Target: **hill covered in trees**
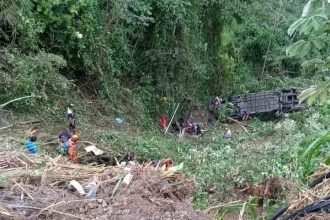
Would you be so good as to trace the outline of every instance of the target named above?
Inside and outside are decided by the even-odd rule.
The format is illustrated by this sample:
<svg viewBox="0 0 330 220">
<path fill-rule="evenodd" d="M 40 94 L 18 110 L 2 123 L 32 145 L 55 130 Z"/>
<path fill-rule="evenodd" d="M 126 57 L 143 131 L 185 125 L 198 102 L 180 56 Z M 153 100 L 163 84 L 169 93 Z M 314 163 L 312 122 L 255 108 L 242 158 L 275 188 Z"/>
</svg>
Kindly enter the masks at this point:
<svg viewBox="0 0 330 220">
<path fill-rule="evenodd" d="M 329 63 L 330 4 L 328 0 L 271 0 L 267 1 L 257 0 L 85 0 L 1 0 L 0 8 L 0 147 L 17 146 L 24 137 L 24 130 L 36 121 L 44 136 L 39 139 L 42 155 L 58 155 L 52 147 L 52 141 L 64 127 L 63 112 L 69 101 L 75 103 L 80 138 L 109 150 L 113 161 L 131 151 L 136 153 L 139 162 L 170 157 L 178 164 L 184 162 L 183 173 L 194 178 L 197 184 L 193 197 L 193 202 L 196 208 L 205 210 L 218 219 L 228 218 L 227 214 L 233 211 L 237 218 L 266 219 L 282 204 L 292 200 L 290 210 L 298 210 L 312 200 L 317 201 L 328 195 L 328 191 L 322 191 L 317 187 L 311 192 L 305 184 L 311 180 L 310 175 L 317 170 L 320 177 L 330 170 L 329 143 L 330 102 Z M 160 115 L 165 112 L 169 117 L 180 102 L 179 113 L 186 113 L 193 105 L 206 106 L 199 114 L 203 114 L 211 96 L 226 96 L 287 87 L 309 88 L 298 97 L 309 106 L 305 111 L 270 120 L 252 118 L 248 122 L 225 125 L 233 131 L 233 138 L 229 141 L 223 137 L 223 124 L 220 120 L 213 126 L 209 126 L 203 138 L 194 140 L 178 140 L 176 134 L 165 137 L 158 123 Z M 4 109 L 2 103 L 24 96 L 32 97 L 8 104 Z M 0 192 L 9 185 L 0 175 Z M 115 117 L 120 117 L 124 123 L 116 124 Z M 302 195 L 298 191 L 310 192 Z M 30 166 L 32 170 L 39 167 Z"/>
</svg>

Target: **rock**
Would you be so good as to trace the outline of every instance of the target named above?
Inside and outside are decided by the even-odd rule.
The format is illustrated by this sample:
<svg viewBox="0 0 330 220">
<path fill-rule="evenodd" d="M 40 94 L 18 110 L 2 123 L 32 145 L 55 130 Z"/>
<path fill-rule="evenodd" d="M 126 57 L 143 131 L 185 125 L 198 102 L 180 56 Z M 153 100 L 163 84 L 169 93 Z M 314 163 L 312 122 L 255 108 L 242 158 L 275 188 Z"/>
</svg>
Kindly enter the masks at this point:
<svg viewBox="0 0 330 220">
<path fill-rule="evenodd" d="M 94 209 L 91 211 L 91 215 L 95 217 L 98 217 L 100 212 L 98 209 Z"/>
<path fill-rule="evenodd" d="M 103 203 L 103 199 L 97 199 L 97 201 L 100 205 L 101 204 Z"/>
<path fill-rule="evenodd" d="M 91 203 L 87 203 L 89 204 L 87 205 L 89 209 L 95 209 L 98 205 L 96 203 L 92 202 Z"/>
<path fill-rule="evenodd" d="M 103 200 L 108 204 L 110 204 L 111 200 L 110 198 L 107 198 Z"/>
<path fill-rule="evenodd" d="M 113 209 L 110 205 L 107 209 L 108 216 L 109 214 L 110 216 L 113 212 Z"/>
<path fill-rule="evenodd" d="M 80 209 L 79 207 L 79 213 L 81 213 L 85 212 L 85 209 L 81 207 Z"/>
<path fill-rule="evenodd" d="M 168 212 L 165 212 L 164 215 L 164 217 L 170 217 L 172 215 Z"/>
<path fill-rule="evenodd" d="M 106 215 L 102 215 L 100 218 L 100 220 L 108 220 L 110 218 Z"/>
<path fill-rule="evenodd" d="M 129 209 L 126 209 L 122 210 L 122 212 L 123 215 L 127 215 L 131 212 L 130 211 Z"/>
<path fill-rule="evenodd" d="M 111 170 L 110 169 L 106 169 L 103 171 L 103 175 L 110 176 L 111 174 Z"/>
<path fill-rule="evenodd" d="M 107 207 L 107 203 L 103 200 L 102 205 L 103 208 Z"/>
</svg>

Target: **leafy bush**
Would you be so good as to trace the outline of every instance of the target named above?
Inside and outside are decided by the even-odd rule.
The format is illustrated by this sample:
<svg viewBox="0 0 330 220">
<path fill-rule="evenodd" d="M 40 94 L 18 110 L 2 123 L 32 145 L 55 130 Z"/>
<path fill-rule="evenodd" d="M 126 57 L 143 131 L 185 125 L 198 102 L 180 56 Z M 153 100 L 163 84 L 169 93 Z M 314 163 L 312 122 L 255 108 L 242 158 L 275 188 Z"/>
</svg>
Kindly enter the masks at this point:
<svg viewBox="0 0 330 220">
<path fill-rule="evenodd" d="M 42 52 L 35 54 L 24 55 L 16 50 L 11 51 L 3 50 L 0 54 L 0 58 L 4 61 L 1 69 L 0 70 L 0 100 L 4 101 L 19 97 L 28 95 L 41 96 L 46 100 L 51 100 L 55 98 L 55 95 L 63 95 L 70 91 L 74 85 L 60 74 L 58 70 L 66 65 L 65 60 L 61 57 L 53 54 Z M 35 104 L 36 100 L 31 99 L 19 103 L 24 103 L 30 105 Z"/>
</svg>

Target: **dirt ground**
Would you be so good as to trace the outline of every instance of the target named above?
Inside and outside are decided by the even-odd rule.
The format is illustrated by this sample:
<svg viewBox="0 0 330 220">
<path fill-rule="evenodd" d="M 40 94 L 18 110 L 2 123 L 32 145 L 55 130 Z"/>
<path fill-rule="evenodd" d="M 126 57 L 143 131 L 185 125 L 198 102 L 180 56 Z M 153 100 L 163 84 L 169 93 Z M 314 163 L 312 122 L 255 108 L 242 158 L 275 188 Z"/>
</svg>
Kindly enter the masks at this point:
<svg viewBox="0 0 330 220">
<path fill-rule="evenodd" d="M 189 200 L 195 185 L 195 181 L 181 176 L 179 172 L 168 173 L 153 166 L 137 164 L 131 167 L 113 166 L 94 166 L 78 164 L 72 164 L 66 157 L 60 156 L 53 158 L 46 155 L 28 155 L 22 152 L 5 149 L 1 146 L 0 151 L 1 155 L 0 162 L 0 219 L 81 219 L 148 220 L 158 220 L 213 219 L 206 214 L 194 210 Z M 81 195 L 73 188 L 68 186 L 71 180 L 77 180 L 87 192 L 92 189 L 88 186 L 92 183 L 97 184 L 96 197 L 88 200 L 85 195 Z M 128 186 L 122 179 L 128 174 L 134 175 Z"/>
</svg>

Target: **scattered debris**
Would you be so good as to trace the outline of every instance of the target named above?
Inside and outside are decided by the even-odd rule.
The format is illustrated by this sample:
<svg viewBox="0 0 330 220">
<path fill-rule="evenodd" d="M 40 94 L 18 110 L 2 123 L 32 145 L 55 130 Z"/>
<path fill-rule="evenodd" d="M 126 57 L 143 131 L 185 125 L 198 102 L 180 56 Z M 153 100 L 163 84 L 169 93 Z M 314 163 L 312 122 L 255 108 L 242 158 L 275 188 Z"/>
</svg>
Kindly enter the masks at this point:
<svg viewBox="0 0 330 220">
<path fill-rule="evenodd" d="M 190 197 L 196 181 L 184 178 L 181 174 L 182 164 L 166 171 L 147 165 L 136 164 L 130 167 L 112 166 L 97 166 L 74 164 L 65 160 L 62 155 L 52 158 L 46 155 L 26 155 L 8 150 L 0 151 L 2 157 L 0 161 L 0 179 L 6 180 L 6 184 L 2 184 L 0 191 L 1 202 L 0 207 L 0 218 L 11 219 L 93 219 L 97 218 L 102 219 L 116 219 L 121 220 L 146 219 L 211 219 L 208 215 L 195 211 L 186 199 Z M 67 184 L 78 191 L 74 192 L 67 189 Z"/>
<path fill-rule="evenodd" d="M 115 119 L 117 123 L 118 124 L 122 124 L 124 120 L 123 119 L 118 117 L 119 118 L 115 118 Z"/>
<path fill-rule="evenodd" d="M 126 175 L 123 180 L 123 183 L 125 183 L 127 187 L 129 185 L 132 180 L 133 176 L 131 173 L 130 173 L 126 174 Z"/>
<path fill-rule="evenodd" d="M 80 195 L 84 195 L 86 194 L 83 188 L 80 183 L 75 180 L 71 180 L 73 181 L 70 181 L 69 185 L 67 186 L 75 188 L 77 190 Z"/>
<path fill-rule="evenodd" d="M 85 148 L 85 149 L 87 153 L 92 152 L 94 153 L 94 155 L 98 156 L 103 154 L 104 152 L 95 146 L 89 146 Z"/>
<path fill-rule="evenodd" d="M 302 217 L 311 213 L 321 213 L 326 210 L 329 210 L 330 204 L 330 178 L 329 180 L 330 174 L 330 167 L 322 163 L 320 169 L 314 173 L 313 177 L 317 177 L 312 182 L 308 184 L 308 188 L 304 188 L 300 189 L 300 192 L 298 196 L 293 197 L 290 203 L 284 207 L 276 211 L 273 215 L 271 219 L 277 219 L 281 217 L 280 219 L 296 219 Z M 313 215 L 312 215 L 308 217 L 313 217 Z"/>
<path fill-rule="evenodd" d="M 216 187 L 217 186 L 212 183 L 209 183 L 206 188 L 205 191 L 211 194 L 214 193 L 215 193 Z"/>
</svg>

